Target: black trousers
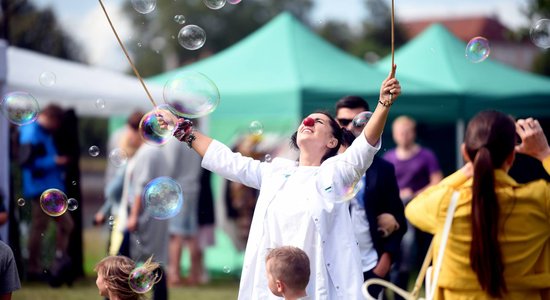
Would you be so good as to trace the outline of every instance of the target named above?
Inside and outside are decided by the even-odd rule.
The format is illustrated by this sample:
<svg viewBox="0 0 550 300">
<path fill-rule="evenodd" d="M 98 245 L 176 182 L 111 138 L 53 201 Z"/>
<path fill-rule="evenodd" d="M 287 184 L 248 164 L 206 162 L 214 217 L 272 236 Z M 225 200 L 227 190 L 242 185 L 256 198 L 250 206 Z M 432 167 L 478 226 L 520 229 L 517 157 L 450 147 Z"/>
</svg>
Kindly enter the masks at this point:
<svg viewBox="0 0 550 300">
<path fill-rule="evenodd" d="M 373 285 L 369 286 L 368 291 L 371 296 L 375 298 L 378 298 L 378 294 L 379 296 L 382 291 L 383 293 L 383 287 L 379 285 Z M 363 273 L 364 282 L 365 281 L 374 278 L 388 280 L 387 276 L 384 278 L 377 275 L 373 272 L 373 269 L 370 270 Z"/>
</svg>

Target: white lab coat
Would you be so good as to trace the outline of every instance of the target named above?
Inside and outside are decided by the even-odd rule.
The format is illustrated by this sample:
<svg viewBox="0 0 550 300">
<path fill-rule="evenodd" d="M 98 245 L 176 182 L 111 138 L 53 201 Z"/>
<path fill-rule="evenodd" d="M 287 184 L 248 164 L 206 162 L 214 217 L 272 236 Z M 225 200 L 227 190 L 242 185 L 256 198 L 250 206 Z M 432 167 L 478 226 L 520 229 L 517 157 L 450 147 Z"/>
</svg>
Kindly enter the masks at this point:
<svg viewBox="0 0 550 300">
<path fill-rule="evenodd" d="M 260 190 L 260 194 L 256 204 L 245 254 L 238 299 L 245 300 L 267 298 L 258 294 L 259 284 L 264 284 L 267 290 L 266 275 L 258 265 L 265 263 L 265 257 L 258 257 L 266 254 L 264 249 L 259 249 L 264 235 L 265 226 L 264 222 L 270 202 L 274 199 L 278 191 L 282 189 L 287 178 L 298 167 L 296 162 L 284 159 L 275 159 L 270 163 L 261 162 L 232 152 L 229 148 L 217 141 L 213 141 L 207 150 L 202 162 L 203 167 L 228 179 Z M 349 213 L 349 202 L 343 202 L 337 203 L 323 198 L 313 189 L 310 195 L 314 200 L 310 208 L 310 213 L 322 243 L 321 255 L 324 261 L 328 275 L 325 286 L 316 287 L 322 291 L 307 292 L 309 296 L 316 300 L 321 299 L 333 300 L 328 295 L 337 295 L 337 299 L 362 299 L 361 286 L 363 277 L 361 267 L 361 262 L 358 245 L 354 233 Z M 342 168 L 337 171 L 339 177 L 350 178 L 358 174 L 364 174 L 372 162 L 374 156 L 380 147 L 380 143 L 375 147 L 368 144 L 365 137 L 361 134 L 344 153 L 326 160 L 321 167 L 337 160 L 343 160 L 353 166 L 353 170 Z M 311 267 L 315 269 L 316 263 L 310 262 Z"/>
</svg>

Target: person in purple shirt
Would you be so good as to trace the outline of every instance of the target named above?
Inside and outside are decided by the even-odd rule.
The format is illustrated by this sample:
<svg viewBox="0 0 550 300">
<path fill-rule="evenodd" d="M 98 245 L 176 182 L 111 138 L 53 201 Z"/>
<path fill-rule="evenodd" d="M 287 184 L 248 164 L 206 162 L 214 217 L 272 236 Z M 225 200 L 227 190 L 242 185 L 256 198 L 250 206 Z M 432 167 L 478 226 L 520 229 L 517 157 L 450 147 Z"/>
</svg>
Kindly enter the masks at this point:
<svg viewBox="0 0 550 300">
<path fill-rule="evenodd" d="M 392 134 L 397 147 L 385 153 L 383 158 L 390 162 L 394 165 L 401 199 L 405 207 L 411 199 L 426 188 L 439 182 L 443 176 L 436 158 L 432 151 L 422 147 L 416 143 L 416 122 L 412 119 L 406 116 L 400 116 L 393 121 L 392 128 Z M 408 222 L 408 229 L 401 243 L 401 260 L 394 265 L 394 270 L 392 276 L 392 281 L 400 287 L 407 289 L 407 285 L 409 280 L 409 273 L 414 269 L 419 268 L 428 249 L 431 239 L 430 235 L 415 228 Z"/>
</svg>

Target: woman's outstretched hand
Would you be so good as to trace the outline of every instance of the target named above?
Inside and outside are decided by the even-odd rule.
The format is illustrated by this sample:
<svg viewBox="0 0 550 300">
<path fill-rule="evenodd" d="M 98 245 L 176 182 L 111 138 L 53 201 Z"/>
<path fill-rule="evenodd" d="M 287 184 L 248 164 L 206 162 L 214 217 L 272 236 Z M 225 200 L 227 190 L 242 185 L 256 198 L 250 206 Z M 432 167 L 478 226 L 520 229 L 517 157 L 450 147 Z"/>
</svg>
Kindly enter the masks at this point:
<svg viewBox="0 0 550 300">
<path fill-rule="evenodd" d="M 541 161 L 550 156 L 550 148 L 548 142 L 544 133 L 538 121 L 532 118 L 526 119 L 519 119 L 516 123 L 516 131 L 521 139 L 521 144 L 516 146 L 516 152 L 524 154 L 529 155 Z"/>
</svg>

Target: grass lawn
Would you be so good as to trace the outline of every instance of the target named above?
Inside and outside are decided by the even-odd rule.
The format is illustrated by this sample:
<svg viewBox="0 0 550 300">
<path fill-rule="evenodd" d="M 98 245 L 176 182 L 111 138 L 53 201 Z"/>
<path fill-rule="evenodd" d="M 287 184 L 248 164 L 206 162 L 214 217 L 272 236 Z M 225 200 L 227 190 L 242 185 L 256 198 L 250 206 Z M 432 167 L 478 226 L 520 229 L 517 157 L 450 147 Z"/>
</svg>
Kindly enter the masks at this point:
<svg viewBox="0 0 550 300">
<path fill-rule="evenodd" d="M 12 299 L 17 300 L 92 300 L 103 299 L 99 295 L 95 283 L 95 278 L 88 278 L 84 280 L 80 280 L 74 284 L 72 288 L 65 287 L 54 289 L 45 284 L 27 283 L 22 283 L 22 289 L 13 294 Z M 169 289 L 169 300 L 189 299 L 198 300 L 236 299 L 238 291 L 238 284 L 237 280 L 227 279 L 218 279 L 207 285 L 199 287 L 182 287 Z"/>
</svg>

